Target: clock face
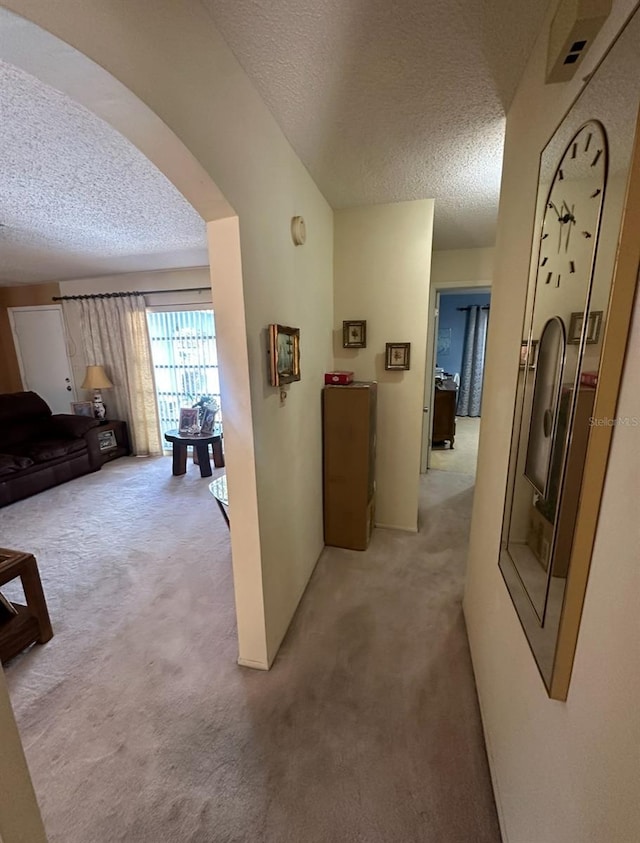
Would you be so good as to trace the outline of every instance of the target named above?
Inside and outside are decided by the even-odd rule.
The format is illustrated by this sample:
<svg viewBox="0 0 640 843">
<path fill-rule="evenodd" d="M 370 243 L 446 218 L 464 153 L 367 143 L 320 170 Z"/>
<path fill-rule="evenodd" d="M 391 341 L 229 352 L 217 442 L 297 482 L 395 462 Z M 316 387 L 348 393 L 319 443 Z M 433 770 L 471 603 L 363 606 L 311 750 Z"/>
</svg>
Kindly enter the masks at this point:
<svg viewBox="0 0 640 843">
<path fill-rule="evenodd" d="M 565 285 L 583 284 L 586 279 L 590 278 L 595 251 L 607 172 L 607 146 L 605 132 L 598 121 L 590 121 L 581 128 L 569 143 L 558 166 L 547 198 L 541 235 L 538 282 L 558 288 Z"/>
</svg>

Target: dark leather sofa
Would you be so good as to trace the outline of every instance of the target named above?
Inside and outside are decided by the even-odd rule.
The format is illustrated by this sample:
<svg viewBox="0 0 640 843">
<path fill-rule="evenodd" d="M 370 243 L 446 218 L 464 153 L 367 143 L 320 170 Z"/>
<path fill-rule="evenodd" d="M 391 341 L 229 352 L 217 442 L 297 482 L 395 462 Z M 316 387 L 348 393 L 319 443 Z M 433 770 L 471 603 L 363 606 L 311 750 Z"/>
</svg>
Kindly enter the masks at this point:
<svg viewBox="0 0 640 843">
<path fill-rule="evenodd" d="M 94 429 L 99 425 L 98 420 L 89 417 L 66 414 L 53 415 L 47 403 L 34 392 L 0 394 L 0 507 L 11 503 L 100 468 L 101 464 L 97 433 Z"/>
</svg>

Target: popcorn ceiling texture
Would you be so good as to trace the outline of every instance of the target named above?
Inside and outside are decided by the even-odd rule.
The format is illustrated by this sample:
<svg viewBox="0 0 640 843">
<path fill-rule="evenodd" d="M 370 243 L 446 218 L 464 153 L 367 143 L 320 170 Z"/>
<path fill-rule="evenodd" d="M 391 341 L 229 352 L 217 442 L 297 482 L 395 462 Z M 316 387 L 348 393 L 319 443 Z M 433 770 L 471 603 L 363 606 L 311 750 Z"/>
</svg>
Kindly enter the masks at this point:
<svg viewBox="0 0 640 843">
<path fill-rule="evenodd" d="M 322 0 L 278 0 L 201 0 L 293 146 L 333 208 L 436 197 L 434 249 L 472 248 L 494 244 L 502 159 L 504 117 L 542 21 L 547 3 L 528 0 L 377 0 Z"/>
<path fill-rule="evenodd" d="M 55 279 L 67 279 L 122 272 L 208 264 L 205 223 L 166 177 L 125 138 L 82 106 L 15 67 L 0 61 L 0 146 L 2 153 L 0 178 L 0 284 L 31 283 Z"/>
</svg>

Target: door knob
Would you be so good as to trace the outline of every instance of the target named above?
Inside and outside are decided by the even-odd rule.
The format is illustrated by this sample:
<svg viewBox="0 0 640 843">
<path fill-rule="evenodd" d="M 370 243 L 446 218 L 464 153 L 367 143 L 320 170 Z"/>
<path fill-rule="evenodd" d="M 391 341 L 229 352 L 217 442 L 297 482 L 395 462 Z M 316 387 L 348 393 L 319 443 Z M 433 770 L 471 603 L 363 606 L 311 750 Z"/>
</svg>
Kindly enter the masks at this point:
<svg viewBox="0 0 640 843">
<path fill-rule="evenodd" d="M 72 387 L 69 385 L 67 385 L 66 390 L 70 392 L 71 390 L 72 392 Z"/>
<path fill-rule="evenodd" d="M 428 407 L 423 407 L 423 411 L 424 413 L 428 413 L 429 409 Z"/>
</svg>

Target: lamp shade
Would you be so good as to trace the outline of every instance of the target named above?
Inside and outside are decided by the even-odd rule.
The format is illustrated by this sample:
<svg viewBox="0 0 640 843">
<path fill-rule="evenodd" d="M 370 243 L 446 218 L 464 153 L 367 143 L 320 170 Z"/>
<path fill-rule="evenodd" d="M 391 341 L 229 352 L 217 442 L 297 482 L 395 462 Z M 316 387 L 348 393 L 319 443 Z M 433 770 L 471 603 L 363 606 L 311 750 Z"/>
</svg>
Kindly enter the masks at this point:
<svg viewBox="0 0 640 843">
<path fill-rule="evenodd" d="M 82 389 L 90 389 L 99 390 L 113 387 L 113 385 L 106 374 L 102 365 L 91 365 L 86 367 L 86 372 L 84 380 L 81 386 Z"/>
</svg>

